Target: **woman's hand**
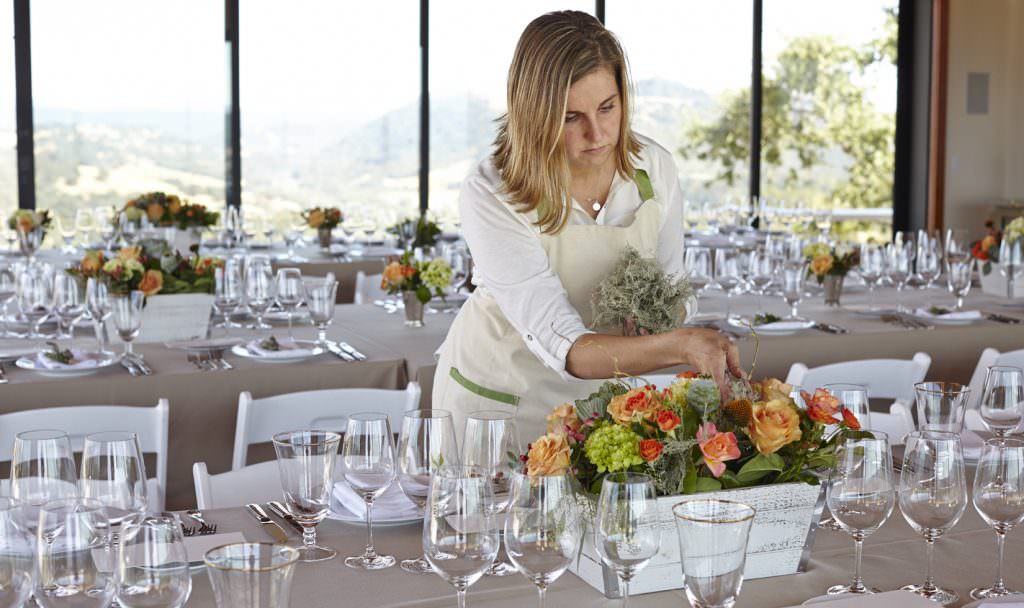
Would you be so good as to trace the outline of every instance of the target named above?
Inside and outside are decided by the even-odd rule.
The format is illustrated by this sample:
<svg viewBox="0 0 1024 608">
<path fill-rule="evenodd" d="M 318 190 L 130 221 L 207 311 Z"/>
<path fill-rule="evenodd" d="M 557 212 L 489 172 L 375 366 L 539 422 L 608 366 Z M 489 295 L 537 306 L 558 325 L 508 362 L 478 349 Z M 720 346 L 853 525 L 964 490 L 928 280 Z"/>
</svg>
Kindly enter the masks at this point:
<svg viewBox="0 0 1024 608">
<path fill-rule="evenodd" d="M 725 374 L 727 370 L 733 376 L 746 379 L 746 374 L 740 365 L 739 354 L 736 344 L 715 330 L 698 328 L 683 328 L 674 331 L 678 338 L 680 360 L 702 373 L 709 373 L 719 386 L 724 402 L 730 398 L 731 390 Z"/>
</svg>

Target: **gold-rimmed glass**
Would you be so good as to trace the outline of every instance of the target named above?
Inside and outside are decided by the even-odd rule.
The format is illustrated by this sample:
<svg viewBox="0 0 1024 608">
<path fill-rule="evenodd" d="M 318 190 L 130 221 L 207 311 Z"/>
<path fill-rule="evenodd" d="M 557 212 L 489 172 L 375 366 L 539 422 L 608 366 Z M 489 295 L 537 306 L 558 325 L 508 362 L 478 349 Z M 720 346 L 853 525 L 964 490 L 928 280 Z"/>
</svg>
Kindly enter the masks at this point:
<svg viewBox="0 0 1024 608">
<path fill-rule="evenodd" d="M 681 564 L 687 597 L 694 608 L 727 608 L 733 606 L 742 586 L 746 552 L 750 530 L 756 513 L 755 509 L 743 503 L 717 499 L 694 499 L 675 504 L 672 509 L 680 548 Z"/>
</svg>

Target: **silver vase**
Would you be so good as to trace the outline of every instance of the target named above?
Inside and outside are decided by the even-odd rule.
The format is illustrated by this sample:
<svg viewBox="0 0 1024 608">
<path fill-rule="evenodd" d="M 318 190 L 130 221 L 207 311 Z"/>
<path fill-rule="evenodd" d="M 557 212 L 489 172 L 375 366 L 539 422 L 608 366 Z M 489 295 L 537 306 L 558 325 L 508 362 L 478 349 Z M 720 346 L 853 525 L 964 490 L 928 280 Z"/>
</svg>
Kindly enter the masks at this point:
<svg viewBox="0 0 1024 608">
<path fill-rule="evenodd" d="M 826 275 L 824 279 L 824 292 L 825 304 L 831 306 L 840 306 L 840 298 L 842 291 L 844 276 L 838 275 Z"/>
<path fill-rule="evenodd" d="M 405 324 L 408 327 L 418 328 L 423 326 L 424 303 L 421 302 L 414 291 L 405 291 L 402 294 L 406 319 Z"/>
</svg>

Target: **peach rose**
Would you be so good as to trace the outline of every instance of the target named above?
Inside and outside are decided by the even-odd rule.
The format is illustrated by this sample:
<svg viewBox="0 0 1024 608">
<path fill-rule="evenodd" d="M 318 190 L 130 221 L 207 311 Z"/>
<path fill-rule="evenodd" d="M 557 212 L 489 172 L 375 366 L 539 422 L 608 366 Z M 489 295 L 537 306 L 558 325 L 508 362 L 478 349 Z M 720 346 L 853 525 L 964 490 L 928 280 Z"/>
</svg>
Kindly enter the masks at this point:
<svg viewBox="0 0 1024 608">
<path fill-rule="evenodd" d="M 138 289 L 144 293 L 148 297 L 157 293 L 163 288 L 163 276 L 161 272 L 157 270 L 147 270 L 139 284 Z"/>
<path fill-rule="evenodd" d="M 125 261 L 134 260 L 138 261 L 141 256 L 141 248 L 137 246 L 132 247 L 125 247 L 120 249 L 117 254 L 117 258 Z"/>
<path fill-rule="evenodd" d="M 759 452 L 766 455 L 774 453 L 782 447 L 800 439 L 802 435 L 800 428 L 800 416 L 787 398 L 755 403 L 752 408 L 752 417 L 747 429 L 747 433 Z"/>
<path fill-rule="evenodd" d="M 635 421 L 653 416 L 657 403 L 654 396 L 654 390 L 651 385 L 632 389 L 624 394 L 613 397 L 608 406 L 608 411 L 614 421 L 627 427 Z"/>
<path fill-rule="evenodd" d="M 94 277 L 103 266 L 104 262 L 102 252 L 98 251 L 88 251 L 79 264 L 79 269 L 82 275 L 86 277 Z"/>
<path fill-rule="evenodd" d="M 824 254 L 815 257 L 810 264 L 810 271 L 817 275 L 826 275 L 833 266 L 833 257 L 829 254 Z"/>
<path fill-rule="evenodd" d="M 567 437 L 564 433 L 549 433 L 531 444 L 527 456 L 527 475 L 535 476 L 557 475 L 565 472 L 570 468 L 571 452 Z"/>
<path fill-rule="evenodd" d="M 546 417 L 548 433 L 558 433 L 565 434 L 566 427 L 573 431 L 577 431 L 582 427 L 582 422 L 579 418 L 573 405 L 568 402 L 557 407 Z"/>
<path fill-rule="evenodd" d="M 715 478 L 719 478 L 724 472 L 726 468 L 725 461 L 738 459 L 741 455 L 735 434 L 731 432 L 719 432 L 713 423 L 708 422 L 699 427 L 696 437 L 703 456 L 703 460 Z"/>
<path fill-rule="evenodd" d="M 981 242 L 981 249 L 987 252 L 990 248 L 999 244 L 997 238 L 993 235 L 989 234 L 984 237 Z"/>
<path fill-rule="evenodd" d="M 680 417 L 674 412 L 670 410 L 658 410 L 655 415 L 655 421 L 662 432 L 668 433 L 674 430 L 681 422 Z"/>
<path fill-rule="evenodd" d="M 813 395 L 804 391 L 799 391 L 802 397 L 807 406 L 807 411 L 810 418 L 816 422 L 827 425 L 835 424 L 839 422 L 834 416 L 841 409 L 841 405 L 838 399 L 824 389 L 818 388 Z"/>
<path fill-rule="evenodd" d="M 168 198 L 168 210 L 172 215 L 176 214 L 181 210 L 182 204 L 179 198 L 175 195 L 170 195 Z"/>
<path fill-rule="evenodd" d="M 399 286 L 404 282 L 405 278 L 403 267 L 399 262 L 395 261 L 387 265 L 383 271 L 382 288 L 386 288 L 389 286 Z"/>
<path fill-rule="evenodd" d="M 163 217 L 164 213 L 164 208 L 160 204 L 156 203 L 152 203 L 147 206 L 146 212 L 151 222 L 157 222 Z"/>
<path fill-rule="evenodd" d="M 793 386 L 774 378 L 766 378 L 759 383 L 762 400 L 769 401 L 780 399 L 788 399 L 793 390 Z"/>
<path fill-rule="evenodd" d="M 324 222 L 326 218 L 324 212 L 319 209 L 314 209 L 309 213 L 307 221 L 309 226 L 313 228 L 319 228 Z"/>
<path fill-rule="evenodd" d="M 31 232 L 35 227 L 34 219 L 29 212 L 18 216 L 16 222 L 16 229 L 18 232 L 25 233 Z"/>
<path fill-rule="evenodd" d="M 653 462 L 659 458 L 664 448 L 664 444 L 656 439 L 645 439 L 640 441 L 639 448 L 640 456 L 647 462 Z"/>
</svg>

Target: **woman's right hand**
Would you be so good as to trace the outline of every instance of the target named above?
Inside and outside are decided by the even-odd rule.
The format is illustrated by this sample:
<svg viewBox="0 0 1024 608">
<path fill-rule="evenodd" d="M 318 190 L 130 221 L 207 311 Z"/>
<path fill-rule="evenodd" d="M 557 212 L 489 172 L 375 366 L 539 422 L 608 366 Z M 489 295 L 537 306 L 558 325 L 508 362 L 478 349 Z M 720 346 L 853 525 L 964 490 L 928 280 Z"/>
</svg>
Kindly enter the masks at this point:
<svg viewBox="0 0 1024 608">
<path fill-rule="evenodd" d="M 718 385 L 722 394 L 723 400 L 729 400 L 731 390 L 726 374 L 727 370 L 732 376 L 745 379 L 747 375 L 740 365 L 739 352 L 734 342 L 715 330 L 700 328 L 682 328 L 673 331 L 679 349 L 678 354 L 681 362 L 694 368 L 699 372 L 710 374 Z"/>
</svg>

